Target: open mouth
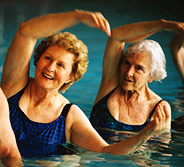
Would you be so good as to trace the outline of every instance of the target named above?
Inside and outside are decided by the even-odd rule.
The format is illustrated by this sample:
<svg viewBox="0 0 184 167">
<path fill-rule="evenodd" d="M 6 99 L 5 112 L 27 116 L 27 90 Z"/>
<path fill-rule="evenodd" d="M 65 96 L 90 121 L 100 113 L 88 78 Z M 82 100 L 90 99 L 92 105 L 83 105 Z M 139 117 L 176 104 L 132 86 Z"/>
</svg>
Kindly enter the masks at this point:
<svg viewBox="0 0 184 167">
<path fill-rule="evenodd" d="M 127 82 L 133 82 L 133 81 L 127 78 L 124 78 L 124 81 Z"/>
<path fill-rule="evenodd" d="M 42 75 L 48 79 L 53 80 L 54 78 L 49 75 L 45 73 L 42 73 Z"/>
</svg>

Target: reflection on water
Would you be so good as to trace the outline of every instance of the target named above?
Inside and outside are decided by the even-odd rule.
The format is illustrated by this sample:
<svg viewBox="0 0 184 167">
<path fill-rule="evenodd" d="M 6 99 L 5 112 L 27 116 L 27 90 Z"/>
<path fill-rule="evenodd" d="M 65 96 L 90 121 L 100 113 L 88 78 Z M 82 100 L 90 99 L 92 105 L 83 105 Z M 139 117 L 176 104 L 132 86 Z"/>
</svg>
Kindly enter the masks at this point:
<svg viewBox="0 0 184 167">
<path fill-rule="evenodd" d="M 155 1 L 141 0 L 94 0 L 92 1 L 84 0 L 23 0 L 0 0 L 0 79 L 2 75 L 2 69 L 5 56 L 10 43 L 18 27 L 21 22 L 30 18 L 48 13 L 66 11 L 72 10 L 76 8 L 94 11 L 101 11 L 109 21 L 112 28 L 120 25 L 138 21 L 155 20 L 162 18 L 172 20 L 184 21 L 182 5 L 184 1 L 180 0 L 176 0 L 175 2 L 166 0 Z M 164 136 L 153 138 L 142 146 L 139 150 L 132 154 L 125 156 L 105 154 L 96 153 L 80 149 L 75 146 L 72 147 L 66 144 L 65 147 L 70 150 L 70 154 L 62 156 L 43 157 L 39 157 L 28 159 L 24 159 L 25 166 L 46 166 L 50 167 L 59 166 L 106 166 L 104 167 L 120 166 L 182 166 L 184 159 L 184 132 L 180 131 L 176 131 L 173 127 L 171 135 L 171 140 L 167 143 L 163 141 L 169 138 Z M 105 47 L 107 36 L 102 32 L 98 30 L 86 27 L 80 24 L 67 30 L 77 35 L 88 46 L 89 52 L 89 67 L 87 72 L 81 80 L 73 85 L 64 95 L 73 103 L 78 104 L 88 117 L 90 115 L 91 109 L 100 83 L 102 58 Z M 159 42 L 165 53 L 167 61 L 167 68 L 168 76 L 161 84 L 157 82 L 150 84 L 150 88 L 170 103 L 172 108 L 172 118 L 174 119 L 184 114 L 184 91 L 181 80 L 173 64 L 171 55 L 168 47 L 172 34 L 168 32 L 164 32 L 153 36 L 150 38 Z M 136 134 L 134 133 L 114 132 L 114 131 L 103 130 L 106 139 L 110 144 L 131 136 Z M 34 67 L 32 62 L 30 75 L 34 77 Z M 179 125 L 181 130 L 184 128 Z"/>
<path fill-rule="evenodd" d="M 172 130 L 172 134 L 170 142 L 165 142 L 168 136 L 155 137 L 150 140 L 142 146 L 134 153 L 129 155 L 123 156 L 119 155 L 103 154 L 91 152 L 86 150 L 81 151 L 79 147 L 76 153 L 72 155 L 57 156 L 47 157 L 43 157 L 28 159 L 24 159 L 25 166 L 31 166 L 29 165 L 38 166 L 46 166 L 51 167 L 68 166 L 72 167 L 83 166 L 110 166 L 108 167 L 117 166 L 156 166 L 181 166 L 184 158 L 184 150 L 182 149 L 184 145 L 184 132 L 180 132 Z M 110 130 L 104 129 L 103 131 L 109 143 L 116 142 L 122 139 L 135 135 L 135 133 L 123 132 L 117 132 Z M 76 150 L 77 150 L 77 146 L 74 146 Z M 107 137 L 109 134 L 109 138 Z"/>
</svg>

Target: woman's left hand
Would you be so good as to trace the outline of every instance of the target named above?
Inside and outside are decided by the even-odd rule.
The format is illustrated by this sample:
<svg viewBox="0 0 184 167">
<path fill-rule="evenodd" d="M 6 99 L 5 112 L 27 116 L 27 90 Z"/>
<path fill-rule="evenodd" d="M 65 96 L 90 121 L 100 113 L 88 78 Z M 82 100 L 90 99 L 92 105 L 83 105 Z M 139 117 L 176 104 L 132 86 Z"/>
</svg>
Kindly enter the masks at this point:
<svg viewBox="0 0 184 167">
<path fill-rule="evenodd" d="M 171 124 L 171 109 L 169 104 L 165 101 L 164 101 L 160 103 L 159 103 L 156 108 L 155 111 L 154 116 L 153 114 L 153 119 L 157 122 L 156 124 L 158 125 L 154 131 L 156 132 L 159 131 L 157 132 L 162 131 L 166 131 L 170 130 L 171 126 L 170 128 Z"/>
<path fill-rule="evenodd" d="M 165 101 L 164 101 L 160 103 L 156 106 L 155 112 L 151 120 L 148 124 L 143 130 L 146 134 L 150 136 L 155 135 L 159 135 L 165 132 L 169 132 L 171 127 L 171 109 L 169 103 Z"/>
</svg>

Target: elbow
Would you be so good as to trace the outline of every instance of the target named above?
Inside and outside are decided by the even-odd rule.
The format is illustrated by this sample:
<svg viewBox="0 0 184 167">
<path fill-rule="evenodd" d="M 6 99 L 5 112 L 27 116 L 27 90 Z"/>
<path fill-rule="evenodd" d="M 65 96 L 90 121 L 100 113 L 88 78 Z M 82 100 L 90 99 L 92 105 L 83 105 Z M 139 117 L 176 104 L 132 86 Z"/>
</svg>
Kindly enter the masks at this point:
<svg viewBox="0 0 184 167">
<path fill-rule="evenodd" d="M 31 37 L 32 32 L 33 30 L 31 26 L 26 22 L 22 22 L 19 26 L 18 31 L 17 30 L 18 35 L 21 35 L 25 37 Z"/>
<path fill-rule="evenodd" d="M 111 30 L 111 38 L 116 39 L 117 38 L 118 40 L 119 34 L 117 30 L 117 28 L 115 28 Z"/>
<path fill-rule="evenodd" d="M 11 149 L 9 148 L 4 150 L 3 151 L 2 153 L 1 151 L 1 156 L 0 156 L 3 161 L 3 159 L 6 160 L 18 160 L 16 161 L 21 160 L 21 156 L 19 152 Z"/>
<path fill-rule="evenodd" d="M 102 153 L 115 154 L 113 155 L 117 154 L 118 154 L 118 153 L 114 151 L 114 150 L 109 147 L 111 146 L 107 146 L 103 148 L 101 152 Z"/>
<path fill-rule="evenodd" d="M 11 153 L 10 149 L 6 147 L 0 146 L 1 149 L 0 154 L 1 159 L 8 159 L 6 158 L 11 157 Z M 0 143 L 0 145 L 1 145 L 1 144 Z"/>
<path fill-rule="evenodd" d="M 20 24 L 17 32 L 23 35 L 27 34 L 26 33 L 26 31 L 27 27 L 25 22 L 24 22 Z"/>
<path fill-rule="evenodd" d="M 21 159 L 21 156 L 17 147 L 18 146 L 15 146 L 7 145 L 4 141 L 0 139 L 0 158 L 3 159 Z"/>
<path fill-rule="evenodd" d="M 5 149 L 2 153 L 1 151 L 0 154 L 2 154 L 4 155 L 0 155 L 1 160 L 3 165 L 6 166 L 23 166 L 22 160 L 20 154 L 18 153 L 19 154 L 13 153 L 12 155 L 12 150 L 8 149 L 6 151 Z"/>
</svg>

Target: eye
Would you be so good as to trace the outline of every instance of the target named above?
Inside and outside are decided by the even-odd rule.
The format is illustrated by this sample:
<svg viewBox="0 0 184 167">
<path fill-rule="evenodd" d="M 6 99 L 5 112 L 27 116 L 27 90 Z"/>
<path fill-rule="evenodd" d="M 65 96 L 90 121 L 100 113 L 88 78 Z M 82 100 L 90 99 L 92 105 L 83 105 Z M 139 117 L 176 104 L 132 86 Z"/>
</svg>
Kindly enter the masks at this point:
<svg viewBox="0 0 184 167">
<path fill-rule="evenodd" d="M 47 60 L 51 60 L 51 57 L 47 56 L 45 56 L 46 61 Z"/>
<path fill-rule="evenodd" d="M 143 66 L 138 65 L 134 68 L 136 68 L 136 71 L 140 73 L 140 72 L 144 72 L 143 68 L 141 67 Z"/>
<path fill-rule="evenodd" d="M 122 65 L 129 66 L 130 65 L 129 61 L 125 60 L 123 60 Z"/>
<path fill-rule="evenodd" d="M 57 63 L 57 64 L 59 67 L 63 67 L 65 66 L 61 63 Z"/>
</svg>

